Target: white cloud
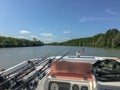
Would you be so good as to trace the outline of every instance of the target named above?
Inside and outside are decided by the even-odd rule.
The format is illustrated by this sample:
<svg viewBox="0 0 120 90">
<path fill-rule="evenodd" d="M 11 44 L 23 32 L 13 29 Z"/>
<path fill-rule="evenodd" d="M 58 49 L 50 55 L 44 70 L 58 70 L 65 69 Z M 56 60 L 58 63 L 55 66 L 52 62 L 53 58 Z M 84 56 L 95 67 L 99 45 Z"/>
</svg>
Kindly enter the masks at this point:
<svg viewBox="0 0 120 90">
<path fill-rule="evenodd" d="M 41 38 L 41 42 L 42 41 L 45 43 L 50 43 L 54 41 L 54 39 L 52 38 Z"/>
<path fill-rule="evenodd" d="M 26 34 L 30 34 L 30 32 L 26 30 L 21 30 L 20 33 L 21 34 L 25 35 Z"/>
<path fill-rule="evenodd" d="M 53 34 L 51 33 L 41 33 L 41 36 L 48 37 L 53 37 Z"/>
<path fill-rule="evenodd" d="M 49 39 L 45 39 L 43 40 L 49 41 L 53 41 L 53 39 L 51 38 L 47 38 Z"/>
<path fill-rule="evenodd" d="M 28 38 L 24 36 L 20 36 L 17 38 L 22 39 L 28 39 Z"/>
<path fill-rule="evenodd" d="M 34 38 L 39 38 L 36 36 L 32 35 L 29 37 Z"/>
<path fill-rule="evenodd" d="M 109 14 L 120 14 L 119 12 L 115 12 L 111 10 L 113 9 L 109 8 L 105 11 Z"/>
<path fill-rule="evenodd" d="M 26 38 L 23 36 L 19 36 L 21 37 L 17 37 L 20 38 Z"/>
<path fill-rule="evenodd" d="M 66 30 L 68 31 L 63 31 L 64 34 L 69 34 L 70 32 L 70 30 Z"/>
<path fill-rule="evenodd" d="M 105 20 L 102 18 L 82 18 L 81 17 L 80 22 L 83 22 L 94 21 Z"/>
</svg>

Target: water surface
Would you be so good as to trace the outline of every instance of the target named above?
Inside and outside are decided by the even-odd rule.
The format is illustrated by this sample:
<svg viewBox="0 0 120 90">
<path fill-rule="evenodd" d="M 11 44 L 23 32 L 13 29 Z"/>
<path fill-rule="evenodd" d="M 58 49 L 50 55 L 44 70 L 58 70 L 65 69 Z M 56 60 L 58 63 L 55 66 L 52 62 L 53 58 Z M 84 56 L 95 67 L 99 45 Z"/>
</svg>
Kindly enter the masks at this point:
<svg viewBox="0 0 120 90">
<path fill-rule="evenodd" d="M 0 48 L 0 68 L 7 68 L 19 63 L 25 60 L 33 59 L 34 58 L 38 58 L 51 55 L 62 55 L 69 50 L 72 50 L 67 54 L 71 55 L 75 55 L 75 52 L 78 51 L 82 51 L 82 49 L 83 47 L 67 46 L 42 46 L 38 47 L 29 47 L 13 48 Z M 85 55 L 100 56 L 109 56 L 120 57 L 120 50 L 112 49 L 96 48 L 85 47 L 84 46 L 85 54 Z"/>
</svg>

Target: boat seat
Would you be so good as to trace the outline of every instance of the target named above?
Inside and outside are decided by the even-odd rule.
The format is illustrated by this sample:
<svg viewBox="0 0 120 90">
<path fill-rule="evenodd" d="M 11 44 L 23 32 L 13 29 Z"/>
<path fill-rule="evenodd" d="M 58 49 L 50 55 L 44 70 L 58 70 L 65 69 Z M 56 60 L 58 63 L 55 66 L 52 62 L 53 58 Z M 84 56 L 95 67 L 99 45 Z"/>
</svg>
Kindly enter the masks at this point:
<svg viewBox="0 0 120 90">
<path fill-rule="evenodd" d="M 60 78 L 69 79 L 76 80 L 74 79 L 79 80 L 88 79 L 89 80 L 93 80 L 92 70 L 92 66 L 91 63 L 77 62 L 67 62 L 63 61 L 59 62 L 55 61 L 51 63 L 50 71 L 50 75 L 55 78 Z"/>
</svg>

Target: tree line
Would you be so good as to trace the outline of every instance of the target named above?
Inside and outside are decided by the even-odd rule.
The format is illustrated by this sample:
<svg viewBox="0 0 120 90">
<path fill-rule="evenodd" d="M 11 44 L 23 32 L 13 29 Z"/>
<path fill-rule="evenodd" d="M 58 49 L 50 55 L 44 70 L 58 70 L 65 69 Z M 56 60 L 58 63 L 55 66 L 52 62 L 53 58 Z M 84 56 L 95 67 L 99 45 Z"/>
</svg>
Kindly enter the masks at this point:
<svg viewBox="0 0 120 90">
<path fill-rule="evenodd" d="M 38 40 L 35 38 L 32 39 L 34 40 L 22 39 L 10 37 L 0 36 L 0 47 L 23 47 L 36 46 L 41 46 L 45 44 L 39 40 Z"/>
<path fill-rule="evenodd" d="M 83 46 L 98 47 L 113 48 L 120 48 L 120 31 L 117 29 L 110 29 L 105 33 L 101 33 L 91 37 L 83 38 L 74 39 L 66 41 L 66 42 L 58 43 L 56 42 L 50 44 L 52 45 L 58 45 L 73 46 Z"/>
</svg>

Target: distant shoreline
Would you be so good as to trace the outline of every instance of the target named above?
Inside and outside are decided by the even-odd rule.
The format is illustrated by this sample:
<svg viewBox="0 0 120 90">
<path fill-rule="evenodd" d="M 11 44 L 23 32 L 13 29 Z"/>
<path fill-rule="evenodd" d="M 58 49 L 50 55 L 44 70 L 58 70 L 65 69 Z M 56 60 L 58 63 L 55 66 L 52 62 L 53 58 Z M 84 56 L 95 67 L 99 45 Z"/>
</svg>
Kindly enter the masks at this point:
<svg viewBox="0 0 120 90">
<path fill-rule="evenodd" d="M 107 31 L 105 32 L 107 33 L 102 33 L 95 35 L 91 37 L 81 38 L 74 39 L 59 43 L 55 42 L 48 44 L 50 45 L 54 45 L 69 46 L 81 46 L 94 47 L 109 48 L 120 48 L 120 31 L 116 29 L 111 29 Z"/>
<path fill-rule="evenodd" d="M 10 37 L 0 36 L 0 48 L 4 48 L 9 47 L 7 48 L 14 47 L 24 47 L 37 46 L 41 46 L 45 44 L 39 40 L 38 40 L 35 38 L 33 38 L 33 40 L 22 39 Z"/>
</svg>

